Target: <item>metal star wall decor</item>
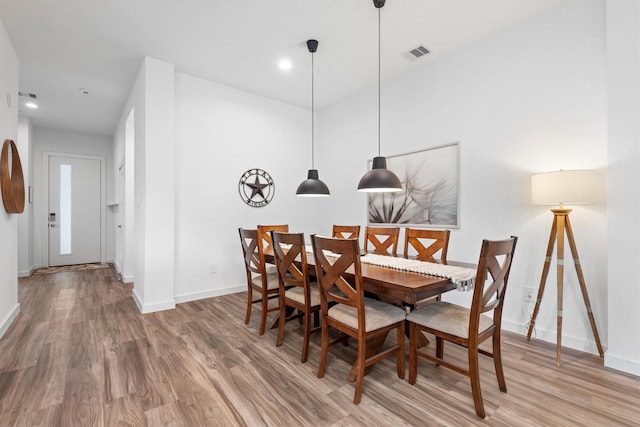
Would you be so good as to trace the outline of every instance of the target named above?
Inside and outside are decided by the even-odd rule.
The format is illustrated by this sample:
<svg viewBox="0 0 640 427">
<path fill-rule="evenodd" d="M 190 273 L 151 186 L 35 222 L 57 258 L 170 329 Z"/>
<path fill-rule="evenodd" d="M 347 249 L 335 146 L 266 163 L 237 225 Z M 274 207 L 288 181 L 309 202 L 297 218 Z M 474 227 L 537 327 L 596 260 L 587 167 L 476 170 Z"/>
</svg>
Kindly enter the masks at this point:
<svg viewBox="0 0 640 427">
<path fill-rule="evenodd" d="M 240 196 L 245 203 L 250 206 L 256 208 L 265 206 L 270 203 L 273 198 L 275 191 L 275 187 L 274 182 L 270 175 L 265 171 L 257 168 L 253 168 L 246 171 L 240 178 L 238 187 Z"/>
</svg>

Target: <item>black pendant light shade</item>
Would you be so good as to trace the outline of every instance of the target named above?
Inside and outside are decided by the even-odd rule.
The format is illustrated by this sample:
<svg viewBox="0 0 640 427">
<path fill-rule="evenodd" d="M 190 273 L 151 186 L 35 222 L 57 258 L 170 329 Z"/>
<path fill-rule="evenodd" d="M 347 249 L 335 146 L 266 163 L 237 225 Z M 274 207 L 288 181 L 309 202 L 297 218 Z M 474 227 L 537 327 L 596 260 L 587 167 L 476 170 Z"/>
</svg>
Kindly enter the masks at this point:
<svg viewBox="0 0 640 427">
<path fill-rule="evenodd" d="M 374 157 L 372 167 L 361 179 L 358 185 L 358 191 L 363 192 L 395 192 L 402 191 L 402 186 L 398 177 L 391 171 L 387 167 L 387 163 L 386 158 L 380 155 L 380 67 L 380 9 L 385 5 L 385 0 L 373 0 L 374 5 L 378 10 L 379 15 L 378 32 L 378 115 L 378 157 Z"/>
<path fill-rule="evenodd" d="M 402 186 L 398 177 L 391 171 L 387 169 L 386 157 L 375 157 L 373 160 L 372 169 L 363 175 L 358 185 L 358 191 L 365 192 L 394 192 L 402 190 Z"/>
<path fill-rule="evenodd" d="M 323 181 L 319 180 L 318 170 L 314 169 L 309 169 L 307 179 L 300 184 L 297 189 L 296 194 L 300 196 L 313 197 L 325 197 L 331 195 L 327 186 Z"/>
<path fill-rule="evenodd" d="M 309 169 L 307 179 L 302 182 L 297 188 L 296 195 L 304 197 L 326 197 L 330 195 L 327 185 L 319 179 L 318 169 L 314 169 L 314 103 L 313 70 L 313 53 L 317 51 L 318 44 L 317 40 L 311 39 L 307 41 L 307 46 L 310 53 L 312 53 L 312 85 L 311 83 L 312 93 L 312 169 Z"/>
</svg>

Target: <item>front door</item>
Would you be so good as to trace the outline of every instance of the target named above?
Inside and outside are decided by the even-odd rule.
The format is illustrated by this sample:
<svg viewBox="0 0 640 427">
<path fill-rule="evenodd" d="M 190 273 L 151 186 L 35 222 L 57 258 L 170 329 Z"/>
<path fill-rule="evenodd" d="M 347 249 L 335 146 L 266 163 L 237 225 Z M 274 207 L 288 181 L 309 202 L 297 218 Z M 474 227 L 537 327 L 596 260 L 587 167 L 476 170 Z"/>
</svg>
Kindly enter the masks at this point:
<svg viewBox="0 0 640 427">
<path fill-rule="evenodd" d="M 58 156 L 50 155 L 49 160 L 49 265 L 54 266 L 101 262 L 101 227 L 102 215 L 101 202 L 102 198 L 101 191 L 101 163 L 99 159 Z"/>
</svg>

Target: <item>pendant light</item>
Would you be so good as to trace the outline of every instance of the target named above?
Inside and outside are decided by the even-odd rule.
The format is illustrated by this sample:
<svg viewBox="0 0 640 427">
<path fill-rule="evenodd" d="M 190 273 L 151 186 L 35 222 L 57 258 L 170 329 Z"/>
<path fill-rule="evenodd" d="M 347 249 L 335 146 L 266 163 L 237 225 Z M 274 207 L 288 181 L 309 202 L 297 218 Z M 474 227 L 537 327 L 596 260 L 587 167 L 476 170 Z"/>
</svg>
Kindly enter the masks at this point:
<svg viewBox="0 0 640 427">
<path fill-rule="evenodd" d="M 395 192 L 402 191 L 402 186 L 398 177 L 391 171 L 387 169 L 387 162 L 386 158 L 381 156 L 380 151 L 380 113 L 381 109 L 380 96 L 381 65 L 380 44 L 380 9 L 385 5 L 385 0 L 373 0 L 374 5 L 378 10 L 378 103 L 378 156 L 374 157 L 371 170 L 366 173 L 361 179 L 358 185 L 358 191 L 363 192 Z"/>
<path fill-rule="evenodd" d="M 318 170 L 314 168 L 314 83 L 314 71 L 313 55 L 316 51 L 318 46 L 318 40 L 311 39 L 306 42 L 309 51 L 312 55 L 312 68 L 311 91 L 311 95 L 312 133 L 311 137 L 312 145 L 311 149 L 312 159 L 312 169 L 309 169 L 307 179 L 302 182 L 297 188 L 296 195 L 304 197 L 326 197 L 330 195 L 329 189 L 325 183 L 319 179 Z"/>
</svg>

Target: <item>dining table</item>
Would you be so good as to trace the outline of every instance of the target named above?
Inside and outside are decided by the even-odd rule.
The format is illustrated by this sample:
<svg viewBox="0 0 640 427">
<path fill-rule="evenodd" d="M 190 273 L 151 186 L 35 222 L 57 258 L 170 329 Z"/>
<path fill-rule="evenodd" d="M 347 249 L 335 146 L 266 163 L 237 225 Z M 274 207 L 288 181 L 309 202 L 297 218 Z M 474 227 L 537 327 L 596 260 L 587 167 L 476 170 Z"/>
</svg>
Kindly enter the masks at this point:
<svg viewBox="0 0 640 427">
<path fill-rule="evenodd" d="M 448 278 L 391 268 L 383 266 L 361 262 L 361 271 L 365 290 L 375 294 L 387 302 L 405 306 L 412 309 L 418 301 L 456 289 L 455 283 Z M 307 248 L 307 259 L 310 275 L 315 276 L 315 260 L 311 251 Z M 265 263 L 275 264 L 274 253 L 270 250 L 264 252 Z M 474 268 L 473 264 L 451 261 L 446 265 Z M 346 272 L 345 277 L 349 279 L 353 278 L 354 271 L 352 266 Z"/>
</svg>

